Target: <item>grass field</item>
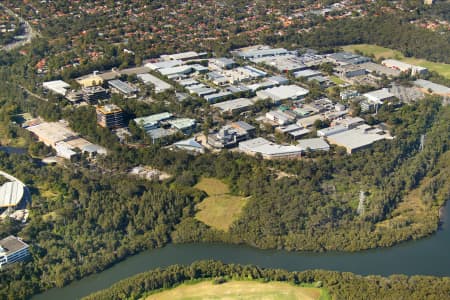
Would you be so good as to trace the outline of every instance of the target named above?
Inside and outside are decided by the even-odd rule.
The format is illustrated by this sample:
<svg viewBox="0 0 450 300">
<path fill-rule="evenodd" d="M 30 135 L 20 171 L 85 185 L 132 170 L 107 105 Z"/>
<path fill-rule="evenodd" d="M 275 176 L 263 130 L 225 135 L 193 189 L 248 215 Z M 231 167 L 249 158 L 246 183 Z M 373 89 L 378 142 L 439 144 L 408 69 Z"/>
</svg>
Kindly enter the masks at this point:
<svg viewBox="0 0 450 300">
<path fill-rule="evenodd" d="M 450 79 L 450 64 L 439 63 L 431 62 L 427 60 L 410 57 L 405 57 L 401 52 L 387 48 L 381 47 L 376 45 L 364 44 L 358 44 L 354 45 L 349 45 L 342 47 L 346 51 L 351 51 L 349 52 L 359 51 L 366 55 L 374 55 L 376 59 L 382 58 L 391 58 L 399 60 L 408 63 L 425 67 L 432 71 L 434 71 L 447 78 Z"/>
<path fill-rule="evenodd" d="M 145 300 L 197 300 L 204 299 L 227 300 L 231 299 L 248 300 L 313 300 L 326 299 L 329 297 L 321 297 L 324 292 L 322 289 L 310 287 L 299 287 L 287 283 L 275 282 L 264 283 L 253 281 L 233 281 L 220 284 L 214 284 L 210 281 L 193 284 L 184 284 L 173 289 L 151 295 Z"/>
<path fill-rule="evenodd" d="M 238 218 L 243 208 L 249 199 L 241 197 L 230 195 L 228 186 L 219 180 L 214 178 L 204 178 L 194 187 L 196 188 L 205 191 L 209 196 L 196 206 L 197 210 L 196 219 L 214 228 L 226 231 L 230 228 L 231 224 Z"/>
</svg>

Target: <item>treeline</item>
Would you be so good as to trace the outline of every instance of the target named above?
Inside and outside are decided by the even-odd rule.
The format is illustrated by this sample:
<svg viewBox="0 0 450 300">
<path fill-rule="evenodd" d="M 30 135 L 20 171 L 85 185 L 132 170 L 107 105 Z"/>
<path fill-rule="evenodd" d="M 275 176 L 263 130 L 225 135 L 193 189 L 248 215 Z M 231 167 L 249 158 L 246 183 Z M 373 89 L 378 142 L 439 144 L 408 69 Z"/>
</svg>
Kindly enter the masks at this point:
<svg viewBox="0 0 450 300">
<path fill-rule="evenodd" d="M 393 275 L 388 277 L 374 276 L 361 276 L 350 273 L 343 273 L 331 271 L 314 270 L 299 272 L 290 272 L 279 269 L 265 269 L 250 265 L 226 264 L 216 261 L 198 261 L 188 266 L 178 265 L 170 266 L 164 269 L 158 269 L 143 273 L 121 281 L 107 289 L 94 293 L 82 299 L 86 300 L 139 299 L 149 293 L 172 288 L 187 281 L 196 280 L 212 280 L 216 278 L 229 278 L 237 280 L 258 280 L 266 282 L 273 281 L 289 282 L 296 285 L 301 284 L 309 284 L 321 282 L 324 288 L 328 290 L 334 299 L 447 299 L 450 292 L 450 278 L 446 277 L 418 276 Z"/>
<path fill-rule="evenodd" d="M 374 44 L 398 50 L 408 57 L 412 56 L 427 59 L 431 61 L 450 63 L 450 58 L 448 54 L 450 47 L 450 33 L 440 33 L 421 28 L 409 23 L 409 19 L 401 13 L 398 14 L 385 14 L 381 16 L 375 16 L 355 19 L 349 18 L 335 21 L 327 22 L 318 28 L 307 33 L 286 35 L 282 37 L 269 36 L 264 40 L 268 43 L 278 43 L 287 47 L 291 47 L 295 45 L 331 51 L 332 49 L 349 44 L 361 44 L 363 43 Z"/>
</svg>

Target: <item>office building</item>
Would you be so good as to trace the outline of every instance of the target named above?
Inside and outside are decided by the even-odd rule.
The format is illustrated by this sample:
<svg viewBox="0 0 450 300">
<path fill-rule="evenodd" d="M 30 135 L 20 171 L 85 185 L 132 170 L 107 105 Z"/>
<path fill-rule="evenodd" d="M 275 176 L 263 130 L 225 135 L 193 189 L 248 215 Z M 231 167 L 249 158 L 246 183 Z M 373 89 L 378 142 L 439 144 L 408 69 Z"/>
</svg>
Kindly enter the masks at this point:
<svg viewBox="0 0 450 300">
<path fill-rule="evenodd" d="M 29 245 L 22 241 L 21 239 L 14 236 L 8 236 L 0 241 L 0 270 L 3 266 L 17 262 L 25 261 L 30 255 L 29 250 Z"/>
<path fill-rule="evenodd" d="M 97 120 L 98 125 L 106 128 L 113 129 L 124 127 L 124 115 L 122 109 L 116 105 L 112 104 L 108 104 L 103 106 L 97 106 L 96 110 Z"/>
</svg>

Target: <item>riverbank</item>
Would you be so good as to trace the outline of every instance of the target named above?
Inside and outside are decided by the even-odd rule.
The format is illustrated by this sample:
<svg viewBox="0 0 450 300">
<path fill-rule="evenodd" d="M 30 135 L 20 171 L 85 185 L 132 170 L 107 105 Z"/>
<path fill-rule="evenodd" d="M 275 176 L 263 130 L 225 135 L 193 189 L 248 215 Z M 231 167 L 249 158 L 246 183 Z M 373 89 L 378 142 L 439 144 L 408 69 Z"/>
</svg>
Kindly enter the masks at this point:
<svg viewBox="0 0 450 300">
<path fill-rule="evenodd" d="M 146 272 L 120 282 L 107 289 L 88 296 L 84 300 L 120 299 L 139 298 L 144 299 L 148 293 L 152 294 L 147 299 L 208 299 L 213 297 L 204 297 L 200 295 L 210 295 L 213 290 L 219 292 L 213 295 L 215 299 L 232 299 L 237 297 L 229 296 L 238 294 L 240 299 L 306 299 L 310 300 L 317 299 L 323 300 L 334 299 L 360 299 L 363 294 L 365 299 L 445 299 L 450 293 L 450 277 L 443 278 L 420 276 L 416 276 L 412 279 L 405 276 L 394 276 L 386 278 L 378 276 L 363 277 L 353 274 L 317 270 L 301 272 L 290 272 L 278 269 L 266 269 L 250 265 L 229 265 L 214 261 L 198 261 L 189 266 L 171 266 L 167 268 Z M 242 289 L 242 286 L 250 286 L 246 289 Z M 212 284 L 204 281 L 213 280 Z M 257 294 L 253 297 L 247 297 L 252 294 Z"/>
<path fill-rule="evenodd" d="M 450 276 L 450 252 L 447 247 L 450 243 L 450 227 L 447 221 L 450 211 L 450 202 L 446 203 L 444 210 L 442 227 L 432 236 L 419 240 L 406 242 L 390 248 L 382 248 L 352 253 L 338 252 L 315 253 L 309 252 L 290 252 L 282 250 L 262 250 L 245 246 L 221 244 L 170 244 L 165 247 L 153 250 L 145 251 L 121 261 L 103 272 L 86 277 L 82 280 L 76 281 L 62 288 L 54 288 L 34 297 L 34 300 L 78 299 L 96 291 L 107 288 L 118 281 L 149 270 L 166 267 L 175 264 L 190 264 L 195 261 L 209 259 L 219 260 L 226 263 L 250 264 L 265 268 L 279 268 L 291 271 L 298 271 L 320 269 L 344 272 L 350 272 L 361 275 L 374 275 L 389 276 L 394 274 L 417 275 Z"/>
</svg>

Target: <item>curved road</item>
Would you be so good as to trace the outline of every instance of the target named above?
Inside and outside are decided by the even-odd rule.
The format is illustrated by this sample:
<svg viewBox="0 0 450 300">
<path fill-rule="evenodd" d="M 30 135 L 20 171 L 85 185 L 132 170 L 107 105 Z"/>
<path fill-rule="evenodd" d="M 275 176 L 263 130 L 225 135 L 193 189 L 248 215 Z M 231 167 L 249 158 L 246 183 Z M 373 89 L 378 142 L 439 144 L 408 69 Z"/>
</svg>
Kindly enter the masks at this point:
<svg viewBox="0 0 450 300">
<path fill-rule="evenodd" d="M 13 11 L 2 4 L 0 4 L 0 8 L 2 8 L 8 14 L 18 19 L 19 19 L 20 23 L 25 25 L 25 38 L 26 39 L 17 41 L 1 47 L 0 50 L 10 51 L 27 44 L 31 42 L 31 40 L 39 35 L 32 27 L 27 20 L 24 19 Z"/>
</svg>

